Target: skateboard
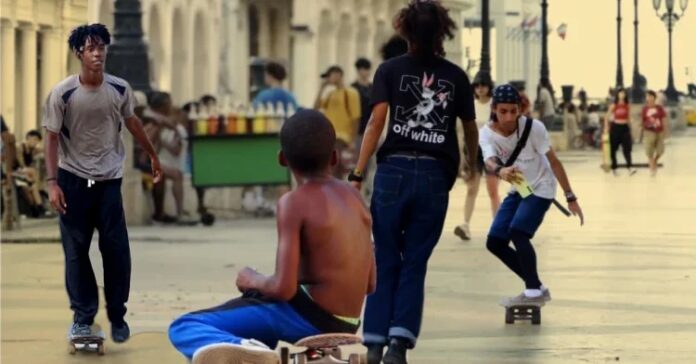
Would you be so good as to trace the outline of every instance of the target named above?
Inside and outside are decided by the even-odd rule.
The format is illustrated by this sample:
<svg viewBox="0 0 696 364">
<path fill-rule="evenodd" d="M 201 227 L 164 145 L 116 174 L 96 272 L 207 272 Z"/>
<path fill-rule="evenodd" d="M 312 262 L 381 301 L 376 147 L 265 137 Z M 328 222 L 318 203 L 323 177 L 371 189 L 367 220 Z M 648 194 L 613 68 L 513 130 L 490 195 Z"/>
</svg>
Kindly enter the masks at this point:
<svg viewBox="0 0 696 364">
<path fill-rule="evenodd" d="M 505 324 L 513 324 L 517 321 L 522 320 L 530 320 L 533 325 L 540 325 L 541 321 L 541 309 L 544 305 L 544 303 L 530 303 L 518 305 L 512 305 L 506 300 L 499 302 L 505 309 Z"/>
<path fill-rule="evenodd" d="M 340 348 L 341 346 L 358 344 L 362 343 L 362 339 L 357 335 L 336 333 L 334 334 L 325 334 L 308 337 L 300 340 L 292 345 L 304 348 L 301 352 L 291 354 L 288 347 L 281 348 L 281 364 L 305 364 L 309 363 L 322 364 L 333 363 L 356 364 L 367 364 L 367 359 L 365 354 L 352 354 L 346 359 L 343 358 Z"/>
<path fill-rule="evenodd" d="M 609 172 L 611 168 L 610 142 L 610 138 L 609 133 L 603 133 L 601 138 L 602 142 L 602 150 L 603 162 L 601 166 L 605 172 Z"/>
<path fill-rule="evenodd" d="M 89 336 L 85 336 L 73 337 L 68 334 L 69 353 L 74 355 L 78 351 L 83 351 L 96 352 L 100 355 L 104 355 L 105 351 L 104 344 L 105 336 L 99 325 L 96 324 L 92 326 L 92 332 L 97 334 Z"/>
</svg>

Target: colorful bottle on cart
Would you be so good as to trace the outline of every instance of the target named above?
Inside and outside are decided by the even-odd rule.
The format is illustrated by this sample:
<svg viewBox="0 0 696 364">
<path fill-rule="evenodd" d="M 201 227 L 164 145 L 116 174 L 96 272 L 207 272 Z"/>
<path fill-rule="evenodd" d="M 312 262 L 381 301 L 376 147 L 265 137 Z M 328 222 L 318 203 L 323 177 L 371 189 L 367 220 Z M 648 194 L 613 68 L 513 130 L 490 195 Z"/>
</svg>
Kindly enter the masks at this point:
<svg viewBox="0 0 696 364">
<path fill-rule="evenodd" d="M 207 111 L 204 110 L 203 112 L 198 114 L 197 125 L 197 135 L 207 135 L 208 133 L 208 118 Z"/>
<path fill-rule="evenodd" d="M 246 127 L 246 131 L 249 135 L 250 134 L 254 133 L 253 125 L 254 117 L 254 111 L 253 107 L 250 105 L 246 108 L 245 115 Z"/>
<path fill-rule="evenodd" d="M 208 129 L 207 131 L 208 135 L 213 135 L 217 134 L 219 129 L 217 113 L 215 112 L 211 112 L 208 116 Z"/>
<path fill-rule="evenodd" d="M 261 134 L 266 132 L 266 128 L 265 111 L 262 105 L 260 105 L 254 110 L 254 116 L 252 130 L 254 134 Z"/>
<path fill-rule="evenodd" d="M 226 117 L 227 117 L 226 128 L 226 134 L 231 135 L 236 134 L 237 132 L 237 119 L 233 105 L 230 105 L 229 110 Z"/>
<path fill-rule="evenodd" d="M 198 118 L 197 113 L 194 107 L 192 107 L 189 112 L 187 116 L 188 121 L 187 126 L 187 131 L 189 135 L 196 135 L 198 134 L 197 129 L 197 120 Z"/>
<path fill-rule="evenodd" d="M 268 133 L 272 133 L 275 132 L 275 110 L 271 102 L 267 102 L 265 105 L 264 112 L 264 116 L 266 123 L 265 131 Z"/>
<path fill-rule="evenodd" d="M 284 103 L 282 101 L 278 101 L 276 105 L 276 118 L 277 130 L 275 131 L 279 132 L 282 127 L 282 126 L 286 119 L 286 111 Z"/>
</svg>

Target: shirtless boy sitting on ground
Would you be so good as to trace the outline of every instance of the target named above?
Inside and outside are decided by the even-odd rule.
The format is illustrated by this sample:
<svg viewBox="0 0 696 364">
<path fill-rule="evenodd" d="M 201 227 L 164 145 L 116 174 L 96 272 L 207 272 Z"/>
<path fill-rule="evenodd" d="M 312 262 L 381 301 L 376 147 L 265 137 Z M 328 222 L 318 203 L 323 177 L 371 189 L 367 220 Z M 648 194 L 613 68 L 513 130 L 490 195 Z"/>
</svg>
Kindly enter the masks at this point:
<svg viewBox="0 0 696 364">
<path fill-rule="evenodd" d="M 276 272 L 271 276 L 265 276 L 248 267 L 239 272 L 236 283 L 243 296 L 216 307 L 183 315 L 172 323 L 169 330 L 169 337 L 174 346 L 195 364 L 251 362 L 258 363 L 277 363 L 278 357 L 273 350 L 279 340 L 294 342 L 305 337 L 325 333 L 356 333 L 360 323 L 359 319 L 365 297 L 375 289 L 375 264 L 370 232 L 371 218 L 358 192 L 347 184 L 332 177 L 331 171 L 337 160 L 334 150 L 335 132 L 329 121 L 317 111 L 303 110 L 298 112 L 284 124 L 280 133 L 281 145 L 280 164 L 289 167 L 298 183 L 298 187 L 281 198 L 278 204 L 278 222 L 279 238 L 276 261 Z"/>
</svg>

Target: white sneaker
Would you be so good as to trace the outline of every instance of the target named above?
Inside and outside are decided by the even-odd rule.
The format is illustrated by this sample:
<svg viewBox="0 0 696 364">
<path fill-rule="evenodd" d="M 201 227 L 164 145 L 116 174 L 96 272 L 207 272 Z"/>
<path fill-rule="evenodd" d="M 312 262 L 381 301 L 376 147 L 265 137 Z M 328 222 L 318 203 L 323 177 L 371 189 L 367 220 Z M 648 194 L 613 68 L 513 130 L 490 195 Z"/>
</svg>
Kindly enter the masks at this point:
<svg viewBox="0 0 696 364">
<path fill-rule="evenodd" d="M 192 360 L 192 364 L 245 364 L 249 363 L 260 364 L 278 364 L 280 359 L 276 352 L 272 350 L 266 345 L 254 339 L 246 340 L 245 338 L 240 344 L 222 343 L 208 345 L 198 349 L 194 354 Z"/>
<path fill-rule="evenodd" d="M 471 235 L 469 227 L 470 226 L 466 223 L 463 224 L 458 226 L 454 229 L 454 234 L 463 240 L 469 240 L 471 239 Z"/>
</svg>

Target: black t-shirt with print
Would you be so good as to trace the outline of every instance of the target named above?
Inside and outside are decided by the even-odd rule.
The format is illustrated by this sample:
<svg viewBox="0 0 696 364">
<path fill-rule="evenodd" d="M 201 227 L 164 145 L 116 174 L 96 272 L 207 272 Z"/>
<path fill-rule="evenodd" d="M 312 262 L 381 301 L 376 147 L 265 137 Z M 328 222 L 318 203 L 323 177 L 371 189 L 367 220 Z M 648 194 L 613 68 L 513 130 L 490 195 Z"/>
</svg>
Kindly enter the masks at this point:
<svg viewBox="0 0 696 364">
<path fill-rule="evenodd" d="M 456 131 L 456 121 L 458 117 L 464 122 L 474 122 L 475 117 L 473 92 L 467 75 L 460 67 L 440 57 L 427 63 L 422 62 L 410 55 L 403 55 L 382 63 L 377 70 L 374 79 L 371 102 L 373 106 L 379 103 L 388 102 L 390 111 L 387 136 L 377 155 L 378 162 L 388 155 L 400 152 L 419 152 L 445 162 L 453 186 L 459 167 L 460 159 L 459 144 Z"/>
</svg>

